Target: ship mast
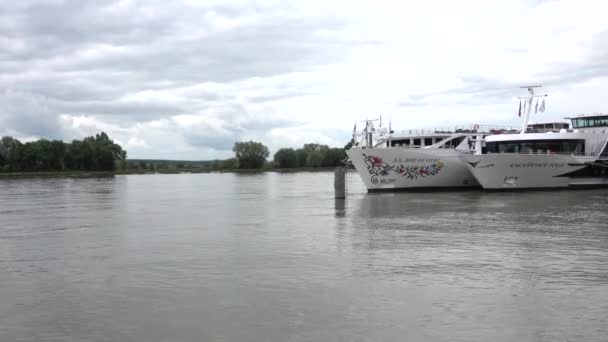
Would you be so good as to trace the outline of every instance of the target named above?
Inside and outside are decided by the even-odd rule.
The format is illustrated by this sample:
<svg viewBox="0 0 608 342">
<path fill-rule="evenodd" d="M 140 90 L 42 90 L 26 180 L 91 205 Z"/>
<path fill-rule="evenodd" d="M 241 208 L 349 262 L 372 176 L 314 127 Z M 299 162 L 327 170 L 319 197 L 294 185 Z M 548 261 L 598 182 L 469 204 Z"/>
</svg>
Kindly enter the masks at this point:
<svg viewBox="0 0 608 342">
<path fill-rule="evenodd" d="M 369 148 L 373 146 L 374 139 L 373 141 L 373 136 L 376 130 L 374 126 L 373 122 L 377 121 L 381 121 L 381 119 L 367 119 L 364 121 L 366 124 L 366 126 L 364 130 L 365 140 L 365 146 Z"/>
<path fill-rule="evenodd" d="M 534 88 L 539 88 L 542 86 L 540 85 L 532 85 L 528 86 L 524 86 L 519 88 L 527 88 L 530 95 L 531 96 L 525 97 L 519 97 L 517 98 L 521 100 L 523 99 L 525 104 L 527 101 L 526 109 L 524 115 L 524 120 L 522 128 L 520 134 L 524 134 L 526 132 L 530 117 L 531 110 L 534 97 L 544 97 L 548 96 L 547 94 L 541 95 L 535 95 Z"/>
</svg>

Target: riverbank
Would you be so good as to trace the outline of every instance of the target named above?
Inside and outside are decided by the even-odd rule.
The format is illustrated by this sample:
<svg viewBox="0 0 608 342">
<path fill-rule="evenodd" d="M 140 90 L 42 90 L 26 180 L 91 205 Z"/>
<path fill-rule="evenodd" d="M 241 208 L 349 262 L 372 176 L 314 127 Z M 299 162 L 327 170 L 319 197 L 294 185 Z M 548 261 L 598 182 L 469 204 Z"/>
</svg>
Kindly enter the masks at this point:
<svg viewBox="0 0 608 342">
<path fill-rule="evenodd" d="M 307 172 L 323 172 L 332 171 L 334 167 L 320 167 L 318 168 L 304 167 L 302 168 L 276 168 L 254 169 L 235 169 L 215 170 L 195 168 L 191 169 L 136 170 L 114 171 L 51 171 L 29 172 L 0 172 L 0 179 L 25 178 L 95 178 L 112 177 L 118 175 L 134 175 L 157 174 L 172 174 L 195 173 L 227 173 L 252 174 L 270 172 L 286 173 Z"/>
<path fill-rule="evenodd" d="M 107 171 L 42 171 L 37 172 L 0 172 L 0 179 L 25 178 L 93 178 L 110 177 L 114 176 L 117 172 Z"/>
</svg>

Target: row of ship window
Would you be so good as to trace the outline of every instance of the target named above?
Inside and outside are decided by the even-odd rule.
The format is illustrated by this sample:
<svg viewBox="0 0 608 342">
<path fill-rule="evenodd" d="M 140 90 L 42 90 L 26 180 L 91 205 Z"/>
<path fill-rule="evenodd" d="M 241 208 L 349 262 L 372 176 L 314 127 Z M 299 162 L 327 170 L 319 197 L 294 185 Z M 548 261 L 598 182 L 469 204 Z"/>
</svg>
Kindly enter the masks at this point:
<svg viewBox="0 0 608 342">
<path fill-rule="evenodd" d="M 585 151 L 585 141 L 582 139 L 564 139 L 562 140 L 531 140 L 490 142 L 486 143 L 484 149 L 486 153 L 524 153 L 545 152 L 575 154 L 583 154 Z M 410 139 L 391 141 L 391 146 L 429 146 L 440 141 L 442 139 L 424 138 L 424 145 L 420 145 L 422 141 L 419 137 L 414 139 Z M 452 148 L 457 146 L 462 141 L 459 139 L 454 139 L 444 146 L 444 148 Z"/>
<path fill-rule="evenodd" d="M 603 117 L 581 118 L 575 118 L 571 119 L 572 121 L 573 128 L 577 128 L 600 127 L 604 127 L 608 126 L 608 116 Z"/>
<path fill-rule="evenodd" d="M 584 154 L 585 141 L 582 139 L 565 139 L 563 140 L 530 140 L 495 142 L 487 142 L 485 148 L 487 153 L 524 153 L 545 152 L 571 154 Z"/>
<path fill-rule="evenodd" d="M 394 140 L 390 141 L 390 146 L 395 147 L 403 146 L 410 147 L 430 146 L 434 144 L 444 140 L 446 138 L 414 138 L 410 139 L 406 139 Z M 465 137 L 459 137 L 449 141 L 444 145 L 440 146 L 440 148 L 452 148 L 458 146 L 462 141 Z M 388 147 L 388 141 L 387 144 Z"/>
</svg>

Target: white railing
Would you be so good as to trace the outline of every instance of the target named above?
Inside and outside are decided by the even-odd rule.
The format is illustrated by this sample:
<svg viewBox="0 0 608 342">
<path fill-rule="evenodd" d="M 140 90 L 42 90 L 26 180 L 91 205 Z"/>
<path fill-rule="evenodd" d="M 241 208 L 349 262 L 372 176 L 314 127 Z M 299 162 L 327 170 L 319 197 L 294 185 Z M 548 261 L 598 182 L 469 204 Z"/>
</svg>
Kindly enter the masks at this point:
<svg viewBox="0 0 608 342">
<path fill-rule="evenodd" d="M 451 128 L 418 129 L 402 130 L 397 131 L 393 131 L 392 135 L 416 135 L 439 134 L 447 134 L 470 133 L 492 133 L 492 131 L 499 131 L 502 133 L 519 133 L 519 130 L 514 128 L 511 126 L 480 125 L 479 125 L 475 125 L 467 127 L 463 126 L 458 126 Z"/>
</svg>

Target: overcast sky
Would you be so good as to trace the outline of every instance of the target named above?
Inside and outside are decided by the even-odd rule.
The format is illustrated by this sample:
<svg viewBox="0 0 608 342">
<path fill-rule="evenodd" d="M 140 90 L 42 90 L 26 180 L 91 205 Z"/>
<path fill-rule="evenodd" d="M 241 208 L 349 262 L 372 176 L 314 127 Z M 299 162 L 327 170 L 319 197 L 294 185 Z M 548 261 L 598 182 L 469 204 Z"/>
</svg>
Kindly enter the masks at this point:
<svg viewBox="0 0 608 342">
<path fill-rule="evenodd" d="M 604 1 L 567 0 L 361 1 L 346 0 L 260 1 L 193 0 L 187 1 L 35 1 L 3 1 L 0 16 L 0 135 L 10 135 L 26 140 L 41 137 L 70 140 L 103 130 L 124 146 L 132 158 L 205 159 L 231 157 L 231 146 L 238 140 L 260 140 L 274 151 L 281 146 L 295 147 L 311 141 L 342 147 L 349 139 L 355 121 L 382 115 L 385 121 L 391 117 L 393 129 L 470 126 L 476 123 L 518 125 L 516 95 L 525 95 L 518 86 L 540 82 L 549 95 L 546 113 L 533 116 L 534 121 L 554 120 L 575 113 L 608 111 L 608 3 Z"/>
</svg>

